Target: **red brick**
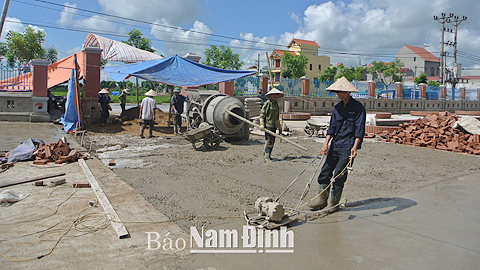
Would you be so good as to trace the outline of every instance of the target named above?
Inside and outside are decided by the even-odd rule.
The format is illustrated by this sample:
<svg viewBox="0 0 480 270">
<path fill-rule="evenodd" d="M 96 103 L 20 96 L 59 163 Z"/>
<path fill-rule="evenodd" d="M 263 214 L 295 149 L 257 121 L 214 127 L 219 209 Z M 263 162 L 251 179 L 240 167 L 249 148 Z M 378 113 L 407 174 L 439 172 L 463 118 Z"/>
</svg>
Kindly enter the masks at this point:
<svg viewBox="0 0 480 270">
<path fill-rule="evenodd" d="M 88 188 L 90 187 L 90 183 L 80 182 L 76 182 L 74 183 L 73 184 L 73 188 Z"/>
</svg>

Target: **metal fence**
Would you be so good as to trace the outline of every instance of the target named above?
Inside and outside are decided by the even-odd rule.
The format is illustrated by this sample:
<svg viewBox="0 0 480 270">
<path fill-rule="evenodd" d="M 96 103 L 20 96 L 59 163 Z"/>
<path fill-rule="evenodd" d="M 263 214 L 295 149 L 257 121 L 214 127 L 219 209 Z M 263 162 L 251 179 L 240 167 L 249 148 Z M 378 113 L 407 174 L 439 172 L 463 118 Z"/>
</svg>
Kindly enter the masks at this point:
<svg viewBox="0 0 480 270">
<path fill-rule="evenodd" d="M 29 67 L 8 66 L 0 63 L 0 91 L 12 91 L 19 92 L 28 91 L 32 91 L 32 75 Z"/>
<path fill-rule="evenodd" d="M 258 77 L 251 76 L 249 77 L 240 78 L 235 80 L 234 95 L 240 96 L 257 95 L 260 78 Z M 302 84 L 301 79 L 281 79 L 275 81 L 276 88 L 282 91 L 288 96 L 302 96 L 301 86 Z M 309 97 L 336 98 L 335 93 L 324 90 L 334 82 L 324 81 L 310 80 L 310 86 Z M 375 97 L 378 99 L 394 99 L 396 94 L 396 84 L 391 84 L 375 83 Z M 420 89 L 418 85 L 412 86 L 404 85 L 402 97 L 404 99 L 420 99 Z M 357 93 L 350 94 L 355 98 L 364 98 L 368 97 L 368 92 L 369 82 L 354 82 L 351 83 L 360 91 Z M 434 87 L 426 86 L 426 100 L 438 100 L 440 97 L 440 87 Z M 446 91 L 447 96 L 446 100 L 460 100 L 460 89 L 447 88 Z M 466 89 L 466 100 L 477 100 L 477 89 Z"/>
</svg>

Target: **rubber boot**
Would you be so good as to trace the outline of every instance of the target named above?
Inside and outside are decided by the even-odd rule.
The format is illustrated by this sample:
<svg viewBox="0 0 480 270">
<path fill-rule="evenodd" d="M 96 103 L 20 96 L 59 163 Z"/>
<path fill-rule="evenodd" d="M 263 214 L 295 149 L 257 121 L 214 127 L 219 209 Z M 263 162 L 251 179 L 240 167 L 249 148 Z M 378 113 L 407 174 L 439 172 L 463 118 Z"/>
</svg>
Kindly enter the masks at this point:
<svg viewBox="0 0 480 270">
<path fill-rule="evenodd" d="M 178 129 L 177 125 L 174 124 L 174 134 L 177 135 L 178 135 Z"/>
<path fill-rule="evenodd" d="M 271 150 L 273 149 L 269 148 L 265 148 L 265 161 L 268 162 L 272 160 L 271 155 Z"/>
<path fill-rule="evenodd" d="M 333 190 L 332 188 L 331 192 L 330 197 L 328 200 L 327 206 L 326 207 L 327 209 L 331 208 L 333 209 L 328 210 L 328 213 L 331 214 L 339 211 L 340 206 L 339 203 L 341 199 L 343 189 Z"/>
<path fill-rule="evenodd" d="M 177 134 L 179 135 L 183 135 L 181 132 L 181 125 L 177 125 Z"/>
<path fill-rule="evenodd" d="M 320 184 L 318 190 L 318 194 L 320 194 L 308 203 L 307 206 L 308 207 L 313 211 L 324 209 L 327 204 L 327 200 L 329 196 L 329 189 L 325 190 L 324 189 L 329 185 L 327 184 Z"/>
</svg>

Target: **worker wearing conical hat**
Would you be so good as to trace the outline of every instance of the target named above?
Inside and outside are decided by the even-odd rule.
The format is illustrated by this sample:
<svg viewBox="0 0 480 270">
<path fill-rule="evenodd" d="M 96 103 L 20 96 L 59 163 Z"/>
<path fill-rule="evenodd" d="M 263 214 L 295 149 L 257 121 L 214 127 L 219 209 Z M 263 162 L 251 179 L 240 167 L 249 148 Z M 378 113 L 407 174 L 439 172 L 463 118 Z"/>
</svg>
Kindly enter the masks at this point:
<svg viewBox="0 0 480 270">
<path fill-rule="evenodd" d="M 109 89 L 105 88 L 102 88 L 98 93 L 99 97 L 98 100 L 98 104 L 101 115 L 100 121 L 100 125 L 103 126 L 106 124 L 109 116 L 109 111 L 113 110 L 112 109 L 110 105 L 110 101 L 111 101 L 109 94 L 110 94 Z"/>
<path fill-rule="evenodd" d="M 267 100 L 262 107 L 260 114 L 260 128 L 263 132 L 266 128 L 274 133 L 278 129 L 281 134 L 282 130 L 279 118 L 279 107 L 276 99 L 283 97 L 284 93 L 274 87 L 273 89 L 266 94 Z M 265 156 L 265 161 L 272 161 L 271 154 L 274 146 L 275 140 L 275 136 L 265 132 L 265 150 L 264 148 Z"/>
<path fill-rule="evenodd" d="M 149 126 L 149 138 L 153 138 L 153 129 L 155 122 L 154 123 L 155 117 L 155 109 L 157 108 L 155 99 L 152 97 L 157 96 L 157 93 L 153 90 L 149 90 L 149 91 L 145 93 L 146 98 L 143 98 L 140 107 L 140 113 L 139 118 L 142 119 L 142 123 L 140 131 L 140 136 L 142 139 L 145 138 L 143 134 L 146 127 Z"/>
<path fill-rule="evenodd" d="M 309 202 L 308 206 L 313 210 L 328 209 L 329 214 L 339 210 L 339 204 L 348 172 L 346 168 L 351 158 L 352 161 L 357 156 L 357 151 L 361 146 L 365 132 L 366 111 L 362 103 L 359 102 L 350 96 L 350 92 L 359 92 L 344 76 L 326 89 L 336 93 L 340 101 L 334 108 L 331 115 L 330 124 L 327 132 L 326 139 L 320 151 L 321 155 L 326 154 L 326 160 L 318 177 L 319 189 L 319 195 Z M 333 176 L 335 180 L 329 188 L 328 186 Z"/>
</svg>

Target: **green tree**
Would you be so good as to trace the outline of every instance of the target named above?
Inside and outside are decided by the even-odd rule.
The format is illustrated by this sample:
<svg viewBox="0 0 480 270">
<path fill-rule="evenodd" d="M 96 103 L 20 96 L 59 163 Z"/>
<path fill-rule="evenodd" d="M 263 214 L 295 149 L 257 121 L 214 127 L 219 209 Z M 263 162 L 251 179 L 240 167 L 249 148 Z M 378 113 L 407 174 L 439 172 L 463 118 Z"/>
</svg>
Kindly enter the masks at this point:
<svg viewBox="0 0 480 270">
<path fill-rule="evenodd" d="M 283 78 L 288 78 L 297 79 L 303 76 L 305 76 L 306 72 L 305 70 L 308 62 L 308 59 L 301 51 L 299 55 L 294 56 L 287 51 L 284 51 L 284 54 L 281 59 L 282 65 L 285 69 L 283 70 L 281 74 Z"/>
<path fill-rule="evenodd" d="M 31 60 L 39 58 L 47 59 L 52 62 L 56 62 L 57 58 L 57 52 L 55 48 L 51 48 L 45 49 L 42 44 L 44 43 L 46 34 L 42 31 L 37 31 L 29 26 L 23 33 L 13 32 L 15 31 L 9 31 L 6 36 L 6 42 L 0 44 L 0 52 L 7 60 L 9 66 L 15 65 L 13 64 L 26 65 Z"/>
<path fill-rule="evenodd" d="M 156 50 L 151 47 L 151 40 L 147 38 L 143 37 L 143 35 L 140 30 L 136 29 L 133 29 L 128 32 L 129 38 L 127 41 L 122 41 L 125 43 L 134 47 L 147 51 L 151 52 L 155 52 Z"/>
<path fill-rule="evenodd" d="M 342 64 L 343 65 L 340 65 L 337 71 L 335 78 L 336 79 L 343 77 L 350 81 L 358 81 L 362 80 L 363 76 L 364 67 L 346 67 Z"/>
<path fill-rule="evenodd" d="M 223 69 L 235 70 L 239 70 L 243 64 L 239 59 L 239 55 L 235 53 L 229 48 L 222 45 L 219 47 L 212 45 L 210 47 L 205 49 L 205 54 L 206 60 L 202 62 L 205 65 Z"/>
<path fill-rule="evenodd" d="M 413 80 L 415 84 L 426 83 L 427 83 L 428 79 L 427 80 L 427 75 L 423 72 L 421 72 L 419 76 L 414 78 Z"/>
<path fill-rule="evenodd" d="M 398 75 L 405 72 L 401 70 L 404 66 L 403 61 L 402 63 L 397 57 L 393 62 L 389 63 L 385 63 L 382 61 L 373 60 L 372 65 L 368 68 L 368 72 L 379 79 L 385 84 L 390 84 L 397 81 L 401 81 L 402 77 Z"/>
<path fill-rule="evenodd" d="M 440 85 L 440 83 L 436 81 L 430 80 L 428 82 L 428 86 L 433 87 L 439 87 Z"/>
<path fill-rule="evenodd" d="M 318 78 L 317 76 L 317 80 L 327 82 L 331 82 L 335 81 L 336 76 L 338 67 L 334 66 L 329 66 Z"/>
</svg>

